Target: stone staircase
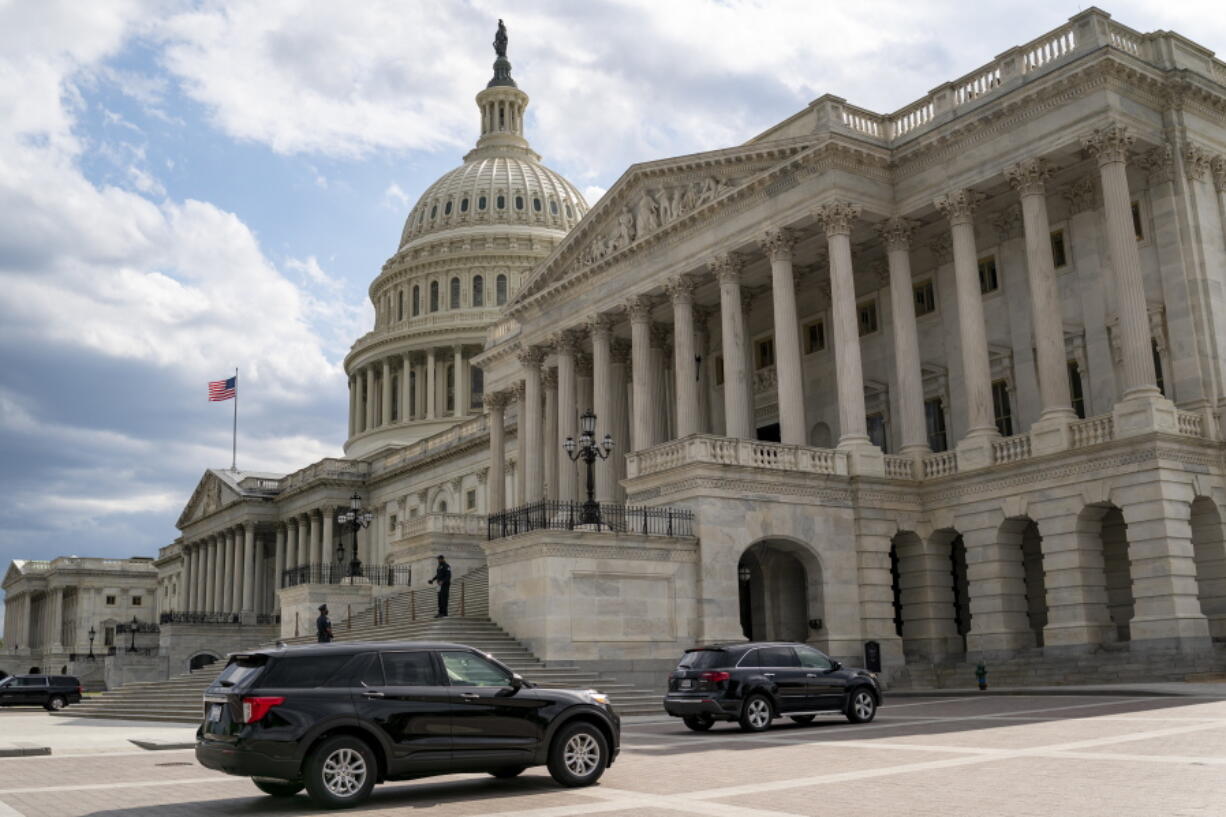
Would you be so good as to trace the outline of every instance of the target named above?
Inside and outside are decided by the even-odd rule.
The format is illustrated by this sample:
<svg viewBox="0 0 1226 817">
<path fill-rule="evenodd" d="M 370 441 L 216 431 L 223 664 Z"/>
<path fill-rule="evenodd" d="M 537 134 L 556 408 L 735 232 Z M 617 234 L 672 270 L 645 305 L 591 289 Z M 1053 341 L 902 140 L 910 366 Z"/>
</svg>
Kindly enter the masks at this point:
<svg viewBox="0 0 1226 817">
<path fill-rule="evenodd" d="M 384 598 L 374 606 L 347 619 L 332 617 L 335 641 L 446 641 L 468 645 L 489 653 L 533 683 L 546 688 L 595 688 L 607 693 L 621 716 L 663 714 L 660 693 L 623 684 L 605 674 L 584 671 L 569 663 L 544 663 L 488 618 L 488 568 L 481 567 L 452 583 L 450 617 L 436 620 L 437 596 L 433 589 L 408 591 Z M 201 695 L 216 676 L 219 668 L 206 668 L 163 681 L 129 684 L 65 709 L 59 716 L 187 722 L 198 722 L 201 716 Z M 314 635 L 283 639 L 289 645 L 314 643 Z M 459 615 L 463 595 L 463 616 Z"/>
<path fill-rule="evenodd" d="M 1105 645 L 1090 653 L 1060 657 L 1044 656 L 1042 649 L 1032 649 L 1006 659 L 985 659 L 989 688 L 1018 688 L 1050 686 L 1174 682 L 1215 680 L 1226 673 L 1226 645 L 1216 643 L 1211 649 L 1192 654 L 1171 651 L 1133 652 L 1124 643 Z M 934 663 L 909 663 L 892 681 L 891 688 L 901 690 L 972 688 L 978 684 L 974 673 L 978 661 L 954 660 Z"/>
</svg>

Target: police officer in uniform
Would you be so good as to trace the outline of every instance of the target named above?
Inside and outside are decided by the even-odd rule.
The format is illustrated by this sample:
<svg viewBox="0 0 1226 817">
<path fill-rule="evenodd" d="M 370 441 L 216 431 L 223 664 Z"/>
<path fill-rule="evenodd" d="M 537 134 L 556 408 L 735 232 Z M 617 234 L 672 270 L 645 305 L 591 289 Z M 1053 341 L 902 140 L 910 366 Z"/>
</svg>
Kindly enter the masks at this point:
<svg viewBox="0 0 1226 817">
<path fill-rule="evenodd" d="M 319 608 L 320 614 L 316 621 L 318 643 L 328 643 L 333 640 L 332 625 L 328 613 L 328 608 L 326 604 L 321 604 Z"/>
<path fill-rule="evenodd" d="M 449 591 L 452 573 L 450 566 L 446 561 L 445 556 L 440 554 L 437 558 L 438 562 L 436 574 L 428 583 L 438 585 L 438 614 L 434 617 L 439 618 L 448 616 Z"/>
</svg>

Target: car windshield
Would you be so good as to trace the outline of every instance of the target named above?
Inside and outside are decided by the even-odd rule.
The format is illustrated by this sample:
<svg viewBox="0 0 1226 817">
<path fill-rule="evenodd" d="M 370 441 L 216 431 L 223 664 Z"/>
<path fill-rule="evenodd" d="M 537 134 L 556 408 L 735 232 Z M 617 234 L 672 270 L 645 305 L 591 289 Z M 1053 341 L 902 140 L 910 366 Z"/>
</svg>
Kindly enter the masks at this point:
<svg viewBox="0 0 1226 817">
<path fill-rule="evenodd" d="M 727 653 L 723 650 L 695 650 L 686 653 L 679 663 L 678 667 L 684 669 L 703 669 L 727 665 L 728 661 Z"/>
<path fill-rule="evenodd" d="M 232 659 L 214 683 L 227 687 L 235 686 L 255 673 L 267 662 L 266 657 L 261 655 L 253 656 L 237 656 Z"/>
<path fill-rule="evenodd" d="M 0 679 L 0 687 L 8 686 L 13 682 L 14 678 L 13 676 L 9 676 L 3 679 Z"/>
</svg>

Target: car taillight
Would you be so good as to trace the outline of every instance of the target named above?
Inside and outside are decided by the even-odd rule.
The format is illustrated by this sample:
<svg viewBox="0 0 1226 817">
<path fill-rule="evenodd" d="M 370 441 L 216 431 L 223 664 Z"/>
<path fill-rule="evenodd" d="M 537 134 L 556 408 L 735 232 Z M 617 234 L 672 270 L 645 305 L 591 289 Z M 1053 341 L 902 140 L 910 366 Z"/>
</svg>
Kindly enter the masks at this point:
<svg viewBox="0 0 1226 817">
<path fill-rule="evenodd" d="M 271 708 L 284 703 L 285 697 L 247 697 L 242 699 L 242 723 L 255 723 L 261 720 Z"/>
<path fill-rule="evenodd" d="M 81 695 L 82 693 L 83 695 L 83 686 L 78 685 L 76 689 L 77 694 Z"/>
<path fill-rule="evenodd" d="M 700 679 L 702 680 L 716 683 L 730 680 L 730 673 L 725 671 L 707 671 L 700 674 Z"/>
</svg>

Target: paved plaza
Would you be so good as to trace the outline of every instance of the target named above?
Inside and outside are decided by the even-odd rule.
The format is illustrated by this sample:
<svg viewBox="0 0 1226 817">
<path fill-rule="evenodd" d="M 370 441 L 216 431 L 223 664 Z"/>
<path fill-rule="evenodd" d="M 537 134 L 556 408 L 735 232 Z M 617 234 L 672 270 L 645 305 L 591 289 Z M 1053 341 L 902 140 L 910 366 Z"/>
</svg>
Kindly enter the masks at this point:
<svg viewBox="0 0 1226 817">
<path fill-rule="evenodd" d="M 431 814 L 440 817 L 567 817 L 591 814 L 644 817 L 702 814 L 717 817 L 858 814 L 1035 816 L 1194 817 L 1226 814 L 1226 699 L 1205 697 L 1025 696 L 895 699 L 870 726 L 852 726 L 832 715 L 810 726 L 779 725 L 765 734 L 745 735 L 733 726 L 717 726 L 710 734 L 691 734 L 678 722 L 637 722 L 625 726 L 623 754 L 597 787 L 574 790 L 559 789 L 541 768 L 509 782 L 473 774 L 378 786 L 370 801 L 348 813 L 367 815 Z M 122 748 L 122 741 L 92 738 L 89 747 L 47 757 L 0 759 L 0 817 L 76 817 L 80 815 L 279 815 L 320 813 L 303 794 L 285 802 L 260 795 L 250 782 L 200 769 L 190 750 L 146 751 Z M 190 730 L 127 723 L 123 732 L 134 737 Z M 0 713 L 0 733 L 18 740 L 11 727 L 28 714 Z M 93 733 L 97 722 L 60 720 Z"/>
</svg>

